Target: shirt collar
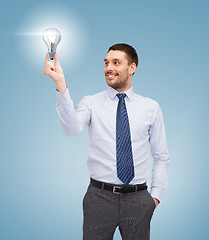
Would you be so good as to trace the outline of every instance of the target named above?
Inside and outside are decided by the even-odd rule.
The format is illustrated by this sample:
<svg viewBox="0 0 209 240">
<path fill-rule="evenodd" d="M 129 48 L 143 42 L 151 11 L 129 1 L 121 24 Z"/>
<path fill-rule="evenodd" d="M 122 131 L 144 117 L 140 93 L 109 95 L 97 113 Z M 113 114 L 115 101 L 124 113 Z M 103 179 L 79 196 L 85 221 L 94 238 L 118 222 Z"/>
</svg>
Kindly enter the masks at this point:
<svg viewBox="0 0 209 240">
<path fill-rule="evenodd" d="M 108 92 L 109 97 L 113 100 L 116 96 L 117 93 L 120 93 L 118 91 L 111 87 L 109 87 Z M 126 97 L 130 100 L 131 100 L 131 96 L 132 98 L 134 91 L 133 93 L 133 88 L 132 87 L 127 90 L 123 92 L 128 96 Z"/>
</svg>

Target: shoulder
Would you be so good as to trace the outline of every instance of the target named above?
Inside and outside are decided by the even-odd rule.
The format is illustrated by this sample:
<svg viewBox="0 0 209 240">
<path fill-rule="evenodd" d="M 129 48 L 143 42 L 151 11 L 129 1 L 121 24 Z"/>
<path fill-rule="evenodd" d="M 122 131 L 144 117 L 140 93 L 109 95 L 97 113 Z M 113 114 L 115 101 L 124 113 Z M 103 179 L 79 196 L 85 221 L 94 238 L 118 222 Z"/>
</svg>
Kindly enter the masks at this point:
<svg viewBox="0 0 209 240">
<path fill-rule="evenodd" d="M 107 90 L 101 92 L 99 92 L 90 96 L 93 100 L 94 99 L 105 97 L 107 94 Z"/>
<path fill-rule="evenodd" d="M 99 103 L 105 101 L 108 95 L 107 92 L 107 90 L 104 91 L 100 92 L 98 92 L 98 93 L 86 96 L 83 98 L 89 99 L 87 100 L 93 103 L 94 102 Z"/>
<path fill-rule="evenodd" d="M 107 95 L 107 91 L 103 91 L 95 94 L 89 95 L 84 96 L 82 99 L 79 104 L 84 104 L 89 106 L 89 108 L 92 104 L 92 102 L 97 102 L 104 101 L 104 99 L 105 99 Z"/>
<path fill-rule="evenodd" d="M 158 108 L 159 106 L 158 102 L 153 99 L 149 98 L 150 97 L 145 97 L 141 95 L 134 93 L 133 94 L 133 98 L 132 96 L 133 101 L 136 101 L 140 103 L 146 105 L 144 106 L 150 107 L 154 109 Z"/>
</svg>

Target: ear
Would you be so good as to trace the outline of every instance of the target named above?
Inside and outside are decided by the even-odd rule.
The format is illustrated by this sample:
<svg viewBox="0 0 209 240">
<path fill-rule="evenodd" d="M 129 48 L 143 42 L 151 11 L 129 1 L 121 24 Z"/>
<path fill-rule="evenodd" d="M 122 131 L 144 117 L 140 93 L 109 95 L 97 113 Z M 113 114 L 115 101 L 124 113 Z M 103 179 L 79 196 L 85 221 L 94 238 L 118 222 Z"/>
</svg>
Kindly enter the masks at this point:
<svg viewBox="0 0 209 240">
<path fill-rule="evenodd" d="M 129 67 L 129 72 L 132 76 L 135 72 L 136 70 L 136 64 L 135 63 L 131 63 Z"/>
</svg>

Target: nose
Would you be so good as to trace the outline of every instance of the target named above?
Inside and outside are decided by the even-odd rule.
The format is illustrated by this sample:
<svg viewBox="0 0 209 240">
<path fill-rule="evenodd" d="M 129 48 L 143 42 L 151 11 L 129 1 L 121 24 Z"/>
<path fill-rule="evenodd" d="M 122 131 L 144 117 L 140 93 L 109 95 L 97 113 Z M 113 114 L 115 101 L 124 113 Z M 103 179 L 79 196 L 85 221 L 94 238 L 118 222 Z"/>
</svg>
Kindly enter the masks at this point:
<svg viewBox="0 0 209 240">
<path fill-rule="evenodd" d="M 113 71 L 113 67 L 111 63 L 108 63 L 107 67 L 106 65 L 105 68 L 107 72 L 112 71 Z"/>
</svg>

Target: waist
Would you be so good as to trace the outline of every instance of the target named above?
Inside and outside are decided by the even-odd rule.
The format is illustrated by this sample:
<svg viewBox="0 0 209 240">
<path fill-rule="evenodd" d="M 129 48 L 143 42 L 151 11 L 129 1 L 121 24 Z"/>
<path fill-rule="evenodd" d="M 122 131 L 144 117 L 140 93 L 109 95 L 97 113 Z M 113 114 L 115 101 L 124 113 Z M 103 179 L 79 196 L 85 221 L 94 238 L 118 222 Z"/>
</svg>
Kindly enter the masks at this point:
<svg viewBox="0 0 209 240">
<path fill-rule="evenodd" d="M 116 194 L 125 193 L 135 192 L 140 191 L 147 189 L 147 187 L 146 182 L 141 184 L 131 185 L 117 185 L 104 182 L 98 181 L 92 178 L 90 178 L 90 184 L 94 186 L 95 187 L 99 188 L 103 190 L 107 190 L 112 192 Z"/>
</svg>

